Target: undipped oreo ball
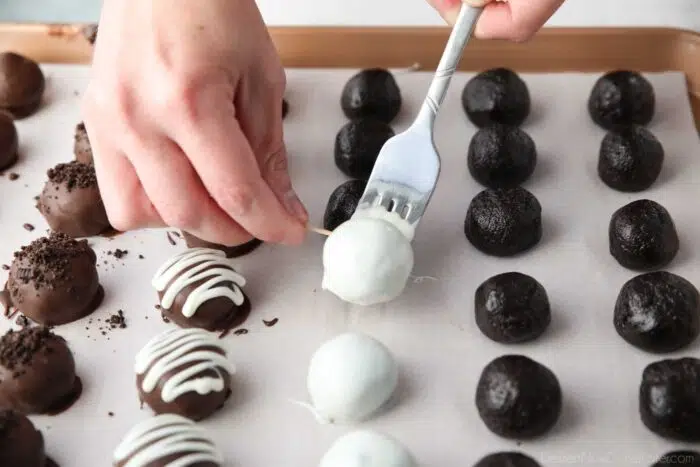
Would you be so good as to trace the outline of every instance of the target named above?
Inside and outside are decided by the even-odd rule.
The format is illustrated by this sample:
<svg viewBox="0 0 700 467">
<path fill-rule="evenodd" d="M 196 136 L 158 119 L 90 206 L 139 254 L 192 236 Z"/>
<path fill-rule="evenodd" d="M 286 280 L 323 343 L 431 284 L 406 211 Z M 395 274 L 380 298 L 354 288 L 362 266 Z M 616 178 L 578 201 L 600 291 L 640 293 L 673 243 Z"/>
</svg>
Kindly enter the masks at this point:
<svg viewBox="0 0 700 467">
<path fill-rule="evenodd" d="M 514 71 L 504 68 L 497 68 L 480 73 L 468 81 L 462 93 L 462 104 L 466 114 L 472 123 L 478 127 L 483 127 L 495 123 L 519 126 L 524 122 L 530 112 L 531 103 L 529 91 L 526 84 Z"/>
<path fill-rule="evenodd" d="M 679 450 L 681 451 L 671 451 L 661 456 L 651 467 L 685 466 L 700 466 L 700 453 L 696 451 Z"/>
<path fill-rule="evenodd" d="M 345 175 L 357 179 L 368 180 L 380 151 L 388 139 L 395 135 L 392 128 L 387 124 L 377 119 L 369 117 L 349 122 L 341 128 L 336 137 L 334 148 L 334 157 L 336 165 Z"/>
<path fill-rule="evenodd" d="M 644 199 L 632 202 L 624 206 L 613 213 L 609 227 L 609 249 L 612 256 L 624 267 L 634 270 L 648 270 L 660 268 L 669 264 L 675 257 L 679 249 L 679 240 L 675 226 L 670 214 L 664 207 L 653 201 Z"/>
<path fill-rule="evenodd" d="M 12 410 L 0 410 L 0 465 L 10 467 L 55 467 L 55 465 L 46 455 L 43 435 L 24 414 Z"/>
<path fill-rule="evenodd" d="M 0 409 L 17 411 L 26 414 L 57 414 L 69 408 L 81 394 L 82 388 L 81 380 L 76 376 L 74 358 L 65 340 L 46 327 L 28 327 L 18 331 L 10 330 L 0 338 Z"/>
<path fill-rule="evenodd" d="M 45 87 L 45 76 L 37 63 L 28 58 L 13 52 L 0 53 L 0 109 L 7 111 L 15 118 L 20 119 L 31 115 L 37 110 L 41 103 Z"/>
<path fill-rule="evenodd" d="M 389 125 L 401 110 L 402 100 L 400 90 L 393 75 L 387 69 L 373 68 L 363 70 L 351 77 L 342 90 L 341 99 L 341 107 L 345 115 L 350 119 L 372 117 Z"/>
<path fill-rule="evenodd" d="M 510 344 L 531 341 L 543 334 L 549 325 L 551 320 L 550 304 L 544 287 L 532 277 L 518 272 L 509 272 L 494 276 L 485 281 L 476 289 L 475 298 L 475 308 L 476 324 L 484 335 L 496 342 Z"/>
<path fill-rule="evenodd" d="M 557 378 L 551 370 L 530 358 L 520 355 L 505 355 L 495 359 L 484 368 L 478 382 L 476 393 L 476 406 L 482 420 L 490 431 L 502 437 L 512 439 L 527 439 L 537 437 L 546 433 L 554 426 L 558 419 L 562 408 L 562 392 Z"/>
<path fill-rule="evenodd" d="M 534 195 L 520 187 L 509 189 L 485 190 L 476 195 L 471 202 L 465 219 L 464 230 L 466 237 L 473 246 L 485 254 L 502 257 L 512 256 L 530 249 L 540 241 L 542 234 L 541 205 Z"/>
<path fill-rule="evenodd" d="M 602 141 L 599 153 L 598 166 L 597 170 L 600 178 L 609 187 L 622 192 L 638 192 L 649 188 L 657 179 L 661 171 L 664 159 L 664 150 L 661 144 L 651 132 L 639 125 L 617 126 L 606 135 Z"/>
<path fill-rule="evenodd" d="M 75 160 L 85 164 L 93 164 L 93 157 L 92 150 L 86 128 L 82 121 L 75 126 L 74 141 L 74 152 Z"/>
<path fill-rule="evenodd" d="M 682 277 L 665 271 L 656 271 L 639 275 L 631 279 L 624 284 L 618 296 L 614 311 L 614 325 L 618 334 L 626 341 L 632 345 L 646 351 L 659 353 L 675 351 L 686 347 L 695 340 L 700 333 L 700 296 L 695 286 Z"/>
<path fill-rule="evenodd" d="M 501 452 L 490 454 L 484 457 L 475 464 L 474 467 L 541 467 L 540 464 L 530 457 L 520 452 L 510 451 L 512 452 Z"/>
<path fill-rule="evenodd" d="M 57 326 L 76 321 L 92 313 L 101 304 L 104 293 L 99 281 L 96 265 L 96 254 L 85 240 L 77 241 L 63 234 L 54 232 L 50 236 L 39 238 L 15 253 L 5 288 L 10 304 L 34 322 L 49 326 Z"/>
<path fill-rule="evenodd" d="M 324 229 L 331 231 L 352 217 L 363 194 L 367 184 L 366 180 L 350 180 L 340 185 L 331 193 L 325 210 L 323 223 Z"/>
<path fill-rule="evenodd" d="M 47 171 L 47 179 L 37 204 L 38 209 L 53 231 L 60 232 L 74 238 L 94 236 L 103 233 L 111 228 L 97 182 L 97 178 L 94 166 L 76 161 L 61 163 Z"/>
<path fill-rule="evenodd" d="M 0 112 L 0 170 L 4 170 L 14 165 L 18 158 L 18 149 L 19 147 L 17 130 L 14 122 L 10 115 L 4 112 Z"/>
<path fill-rule="evenodd" d="M 687 442 L 700 442 L 700 360 L 689 357 L 676 359 L 666 359 L 651 363 L 643 371 L 639 394 L 639 409 L 642 422 L 651 431 L 662 437 L 673 440 Z"/>
<path fill-rule="evenodd" d="M 620 70 L 610 72 L 604 75 L 597 80 L 591 92 L 588 103 L 588 112 L 595 123 L 604 128 L 609 130 L 618 125 L 636 124 L 641 125 L 646 125 L 652 120 L 655 110 L 655 93 L 651 83 L 640 74 L 633 71 Z"/>
<path fill-rule="evenodd" d="M 230 246 L 209 242 L 182 230 L 182 235 L 188 248 L 206 248 L 218 250 L 224 252 L 228 258 L 237 258 L 248 254 L 257 249 L 263 242 L 256 238 L 254 238 L 244 243 L 238 245 Z"/>
<path fill-rule="evenodd" d="M 473 178 L 481 184 L 489 188 L 512 188 L 525 182 L 533 173 L 537 162 L 537 153 L 535 144 L 531 137 L 517 126 L 498 124 L 493 124 L 478 131 L 471 140 L 468 151 L 468 169 Z"/>
</svg>

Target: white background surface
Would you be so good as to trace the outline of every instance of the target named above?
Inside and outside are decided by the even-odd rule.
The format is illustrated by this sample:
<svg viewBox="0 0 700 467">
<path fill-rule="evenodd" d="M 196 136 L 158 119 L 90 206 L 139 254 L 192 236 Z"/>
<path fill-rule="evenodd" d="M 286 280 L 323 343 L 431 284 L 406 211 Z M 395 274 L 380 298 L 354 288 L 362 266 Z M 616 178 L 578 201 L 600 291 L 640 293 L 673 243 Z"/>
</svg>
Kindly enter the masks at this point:
<svg viewBox="0 0 700 467">
<path fill-rule="evenodd" d="M 651 75 L 658 97 L 658 111 L 650 127 L 665 147 L 666 159 L 660 179 L 649 191 L 634 195 L 619 193 L 605 187 L 596 175 L 596 155 L 604 132 L 590 122 L 585 103 L 596 75 L 525 76 L 533 99 L 533 113 L 524 126 L 536 143 L 539 152 L 537 170 L 525 186 L 537 196 L 543 206 L 544 234 L 541 243 L 528 253 L 514 258 L 490 258 L 476 251 L 463 236 L 463 220 L 471 198 L 482 189 L 468 175 L 464 154 L 475 129 L 465 118 L 458 97 L 469 75 L 456 74 L 438 121 L 436 140 L 443 159 L 442 178 L 415 240 L 416 275 L 437 278 L 412 284 L 398 301 L 372 310 L 349 306 L 320 290 L 322 237 L 313 235 L 301 249 L 266 246 L 238 261 L 253 307 L 246 336 L 227 336 L 225 344 L 238 369 L 234 382 L 234 397 L 213 418 L 203 422 L 227 456 L 227 467 L 313 467 L 334 439 L 350 428 L 320 426 L 308 412 L 288 401 L 306 399 L 305 380 L 309 357 L 324 340 L 350 329 L 367 332 L 383 341 L 395 355 L 401 368 L 401 388 L 394 406 L 384 414 L 360 426 L 388 432 L 409 447 L 423 467 L 467 467 L 490 451 L 519 449 L 540 460 L 544 466 L 647 466 L 666 451 L 683 446 L 660 439 L 643 427 L 638 414 L 637 393 L 643 367 L 659 358 L 632 348 L 617 336 L 611 320 L 618 289 L 635 274 L 619 266 L 608 253 L 607 226 L 612 212 L 631 200 L 648 197 L 662 203 L 675 219 L 681 242 L 680 252 L 668 269 L 700 286 L 700 223 L 695 202 L 700 188 L 700 143 L 692 123 L 682 75 Z M 133 356 L 155 333 L 167 328 L 154 308 L 156 295 L 149 282 L 158 266 L 180 248 L 169 244 L 162 230 L 92 240 L 100 262 L 100 277 L 106 293 L 105 301 L 91 319 L 101 321 L 123 308 L 129 328 L 98 336 L 98 325 L 84 320 L 56 329 L 69 340 L 85 387 L 81 400 L 68 411 L 56 417 L 32 417 L 45 436 L 48 451 L 62 467 L 108 466 L 113 448 L 133 424 L 150 413 L 139 409 L 133 371 Z M 42 234 L 47 225 L 35 209 L 33 197 L 41 191 L 47 168 L 72 158 L 72 134 L 78 115 L 77 96 L 86 84 L 87 68 L 48 65 L 47 105 L 35 116 L 18 123 L 23 157 L 14 170 L 21 175 L 16 182 L 0 177 L 0 263 L 9 263 L 13 251 Z M 336 169 L 332 158 L 334 135 L 345 122 L 338 103 L 340 90 L 352 72 L 288 71 L 290 112 L 285 124 L 293 178 L 317 225 L 321 221 L 328 194 L 346 178 Z M 521 445 L 491 435 L 479 418 L 473 400 L 480 372 L 491 359 L 506 353 L 523 353 L 553 369 L 563 389 L 564 407 L 559 423 L 548 436 Z M 473 290 L 489 276 L 512 270 L 530 274 L 545 286 L 553 309 L 552 325 L 541 339 L 526 345 L 506 346 L 493 343 L 479 333 L 473 318 Z M 396 75 L 406 103 L 394 128 L 405 129 L 423 97 L 431 75 L 422 72 Z M 104 253 L 115 248 L 129 249 L 129 255 L 118 261 Z M 260 320 L 279 317 L 278 325 L 267 329 Z M 675 355 L 698 355 L 699 343 Z M 33 233 L 21 228 L 26 221 L 38 227 Z M 0 318 L 0 332 L 8 323 Z M 0 284 L 7 273 L 0 270 Z"/>
</svg>

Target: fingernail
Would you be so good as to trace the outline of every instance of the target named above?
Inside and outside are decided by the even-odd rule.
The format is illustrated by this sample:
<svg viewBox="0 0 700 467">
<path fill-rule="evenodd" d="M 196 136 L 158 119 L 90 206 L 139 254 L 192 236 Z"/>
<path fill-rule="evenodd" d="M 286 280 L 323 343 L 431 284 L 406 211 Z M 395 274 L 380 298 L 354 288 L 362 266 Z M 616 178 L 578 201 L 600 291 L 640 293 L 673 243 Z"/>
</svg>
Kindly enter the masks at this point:
<svg viewBox="0 0 700 467">
<path fill-rule="evenodd" d="M 304 224 L 308 221 L 308 213 L 304 207 L 302 203 L 298 197 L 295 192 L 291 191 L 285 195 L 284 200 L 284 205 L 287 211 L 294 217 Z"/>
</svg>

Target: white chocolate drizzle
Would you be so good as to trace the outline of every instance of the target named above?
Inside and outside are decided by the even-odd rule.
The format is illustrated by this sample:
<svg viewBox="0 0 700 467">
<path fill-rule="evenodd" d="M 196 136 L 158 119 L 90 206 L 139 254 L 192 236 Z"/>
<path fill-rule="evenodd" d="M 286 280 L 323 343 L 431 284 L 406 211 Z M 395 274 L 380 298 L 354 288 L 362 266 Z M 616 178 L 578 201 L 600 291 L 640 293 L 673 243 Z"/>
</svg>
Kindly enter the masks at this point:
<svg viewBox="0 0 700 467">
<path fill-rule="evenodd" d="M 169 310 L 178 294 L 190 285 L 202 281 L 187 297 L 182 308 L 182 314 L 188 318 L 192 317 L 203 303 L 213 298 L 228 298 L 237 306 L 241 306 L 245 300 L 241 287 L 245 286 L 246 282 L 244 277 L 236 272 L 232 260 L 221 251 L 207 248 L 192 248 L 173 257 L 167 261 L 158 269 L 152 281 L 152 285 L 159 292 L 163 293 L 160 304 L 163 309 Z"/>
<path fill-rule="evenodd" d="M 114 461 L 120 463 L 124 462 L 123 467 L 144 467 L 152 463 L 170 456 L 176 456 L 166 467 L 186 467 L 198 463 L 210 462 L 219 465 L 223 462 L 223 456 L 203 428 L 198 426 L 192 421 L 182 416 L 171 414 L 161 414 L 143 421 L 134 426 L 121 441 L 114 452 Z"/>
<path fill-rule="evenodd" d="M 161 399 L 168 404 L 181 395 L 192 391 L 201 395 L 223 391 L 226 387 L 226 378 L 236 372 L 233 363 L 228 360 L 224 349 L 215 337 L 207 331 L 195 328 L 181 329 L 177 328 L 169 330 L 151 339 L 135 357 L 135 373 L 143 376 L 141 387 L 142 391 L 149 393 L 156 389 L 165 375 L 177 369 L 161 386 Z"/>
</svg>

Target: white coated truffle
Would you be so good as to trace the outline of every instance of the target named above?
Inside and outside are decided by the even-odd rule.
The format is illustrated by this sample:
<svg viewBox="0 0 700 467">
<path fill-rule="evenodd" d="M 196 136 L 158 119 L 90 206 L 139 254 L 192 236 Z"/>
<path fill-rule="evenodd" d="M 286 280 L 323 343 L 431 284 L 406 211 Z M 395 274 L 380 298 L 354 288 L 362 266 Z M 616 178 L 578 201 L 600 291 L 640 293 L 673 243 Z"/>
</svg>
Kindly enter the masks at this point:
<svg viewBox="0 0 700 467">
<path fill-rule="evenodd" d="M 413 457 L 405 447 L 394 439 L 379 433 L 367 430 L 352 432 L 337 439 L 325 454 L 318 467 L 416 467 L 417 465 Z"/>
<path fill-rule="evenodd" d="M 358 305 L 368 306 L 390 301 L 396 298 L 403 292 L 414 265 L 414 256 L 410 236 L 411 232 L 399 227 L 390 219 L 371 216 L 355 216 L 339 226 L 330 234 L 325 243 L 323 253 L 323 263 L 324 271 L 322 288 L 331 292 L 344 301 Z"/>
<path fill-rule="evenodd" d="M 311 404 L 318 418 L 323 422 L 344 424 L 357 422 L 368 418 L 387 402 L 394 392 L 398 382 L 398 367 L 388 348 L 372 337 L 358 333 L 344 333 L 322 344 L 313 355 L 310 362 L 307 380 L 307 386 L 311 400 Z"/>
</svg>

